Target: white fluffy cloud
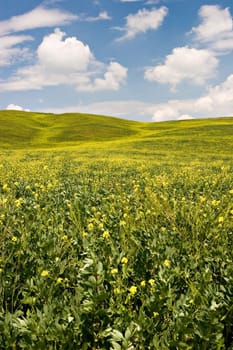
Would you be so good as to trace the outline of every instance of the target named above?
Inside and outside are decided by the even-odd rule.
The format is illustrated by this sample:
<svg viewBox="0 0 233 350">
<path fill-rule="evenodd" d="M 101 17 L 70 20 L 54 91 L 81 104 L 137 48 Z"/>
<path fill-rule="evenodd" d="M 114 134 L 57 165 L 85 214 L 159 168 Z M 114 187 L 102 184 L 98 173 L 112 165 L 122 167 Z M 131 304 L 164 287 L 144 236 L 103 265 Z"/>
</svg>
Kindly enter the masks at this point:
<svg viewBox="0 0 233 350">
<path fill-rule="evenodd" d="M 88 91 L 107 90 L 118 90 L 121 84 L 125 81 L 127 74 L 127 69 L 116 62 L 112 62 L 107 66 L 100 62 L 96 61 L 89 47 L 75 37 L 71 37 L 65 38 L 65 34 L 57 28 L 52 34 L 45 36 L 37 50 L 37 61 L 35 65 L 24 67 L 18 70 L 16 74 L 6 81 L 0 81 L 0 87 L 2 91 L 14 91 L 40 89 L 47 86 L 66 85 L 74 86 L 78 90 Z"/>
<path fill-rule="evenodd" d="M 88 45 L 86 45 L 75 37 L 69 37 L 64 39 L 65 35 L 66 34 L 57 29 L 51 35 L 45 36 L 42 42 L 39 46 L 37 52 L 40 66 L 49 71 L 53 71 L 61 73 L 82 71 L 86 70 L 88 65 L 93 58 L 93 56 Z"/>
<path fill-rule="evenodd" d="M 144 9 L 139 10 L 136 14 L 129 14 L 126 18 L 126 22 L 125 27 L 121 28 L 117 28 L 125 32 L 125 34 L 119 38 L 118 37 L 117 41 L 121 41 L 126 39 L 130 39 L 134 38 L 137 34 L 142 33 L 144 33 L 149 30 L 156 30 L 163 23 L 164 19 L 168 13 L 168 9 L 165 7 L 162 7 L 158 8 L 154 8 L 150 10 Z"/>
<path fill-rule="evenodd" d="M 14 104 L 9 104 L 6 108 L 6 110 L 10 110 L 23 111 L 31 111 L 28 109 L 24 109 L 22 106 Z"/>
<path fill-rule="evenodd" d="M 159 121 L 172 119 L 173 120 L 184 118 L 184 116 L 188 116 L 190 118 L 191 116 L 202 117 L 233 116 L 233 74 L 228 76 L 226 80 L 220 84 L 209 88 L 207 94 L 204 95 L 196 99 L 188 100 L 173 100 L 169 101 L 165 104 L 154 106 L 156 109 L 153 116 L 153 121 Z"/>
<path fill-rule="evenodd" d="M 199 16 L 201 21 L 200 25 L 192 28 L 192 32 L 195 36 L 196 40 L 209 45 L 214 49 L 221 50 L 226 50 L 233 49 L 233 22 L 231 14 L 229 8 L 222 9 L 219 5 L 205 5 L 200 8 L 199 12 Z"/>
<path fill-rule="evenodd" d="M 31 11 L 21 15 L 11 17 L 9 20 L 0 21 L 0 35 L 4 35 L 15 32 L 44 27 L 52 27 L 69 23 L 74 20 L 78 19 L 78 16 L 68 12 L 57 9 L 51 9 L 40 6 Z"/>
<path fill-rule="evenodd" d="M 186 47 L 178 47 L 173 49 L 172 53 L 167 56 L 164 64 L 155 66 L 156 67 L 150 67 L 145 70 L 145 79 L 149 81 L 155 81 L 161 83 L 166 83 L 170 84 L 174 88 L 178 84 L 185 80 L 189 80 L 196 84 L 204 84 L 206 81 L 215 76 L 216 71 L 218 64 L 218 60 L 211 51 L 202 49 L 198 49 Z"/>
<path fill-rule="evenodd" d="M 87 91 L 109 90 L 118 90 L 120 86 L 125 80 L 127 76 L 127 68 L 116 62 L 111 62 L 107 68 L 103 78 L 96 78 L 95 77 L 94 82 L 86 83 L 77 87 L 78 90 Z"/>
</svg>

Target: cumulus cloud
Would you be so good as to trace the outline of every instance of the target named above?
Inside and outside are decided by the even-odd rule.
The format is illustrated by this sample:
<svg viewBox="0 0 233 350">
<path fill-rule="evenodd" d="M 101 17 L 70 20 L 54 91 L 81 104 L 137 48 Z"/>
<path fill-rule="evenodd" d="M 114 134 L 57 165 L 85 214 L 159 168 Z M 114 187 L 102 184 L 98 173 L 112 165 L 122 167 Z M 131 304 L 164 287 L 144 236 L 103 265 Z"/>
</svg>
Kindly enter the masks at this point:
<svg viewBox="0 0 233 350">
<path fill-rule="evenodd" d="M 93 58 L 91 51 L 88 45 L 86 45 L 75 37 L 71 37 L 65 38 L 65 33 L 60 31 L 59 29 L 55 29 L 54 33 L 44 37 L 43 41 L 39 46 L 37 51 L 39 63 L 42 68 L 51 72 L 52 71 L 62 73 L 86 70 L 87 66 Z"/>
<path fill-rule="evenodd" d="M 152 118 L 153 121 L 161 121 L 168 120 L 177 119 L 179 115 L 178 114 L 178 110 L 174 107 L 167 105 L 168 106 L 164 105 L 166 106 L 162 106 L 155 111 Z"/>
<path fill-rule="evenodd" d="M 11 17 L 9 20 L 0 21 L 0 35 L 5 35 L 10 33 L 23 31 L 31 29 L 46 27 L 52 27 L 67 24 L 74 20 L 78 20 L 78 16 L 68 12 L 57 9 L 52 9 L 46 8 L 40 5 L 31 11 L 21 15 Z"/>
<path fill-rule="evenodd" d="M 170 120 L 178 120 L 185 117 L 195 116 L 196 117 L 210 117 L 229 116 L 233 116 L 233 74 L 227 77 L 227 79 L 220 84 L 209 88 L 206 94 L 196 99 L 184 100 L 171 100 L 164 104 L 159 105 L 152 107 L 156 109 L 152 119 L 155 121 Z"/>
<path fill-rule="evenodd" d="M 0 87 L 2 91 L 14 91 L 40 89 L 46 86 L 67 85 L 73 86 L 78 90 L 90 91 L 105 90 L 117 90 L 124 81 L 127 75 L 127 69 L 118 63 L 113 61 L 109 66 L 97 61 L 91 51 L 88 45 L 79 40 L 75 37 L 70 37 L 66 38 L 64 33 L 57 29 L 54 32 L 44 37 L 37 50 L 37 61 L 35 65 L 25 67 L 18 69 L 17 73 L 7 80 L 0 82 Z"/>
<path fill-rule="evenodd" d="M 164 64 L 153 67 L 146 68 L 144 76 L 147 81 L 155 81 L 161 83 L 166 83 L 170 84 L 174 88 L 178 84 L 185 80 L 188 80 L 194 83 L 199 85 L 203 84 L 207 81 L 215 76 L 218 64 L 218 60 L 211 51 L 208 50 L 191 48 L 187 47 L 178 47 L 173 49 L 172 53 L 167 56 Z"/>
<path fill-rule="evenodd" d="M 109 90 L 118 90 L 120 86 L 125 80 L 127 76 L 127 68 L 116 62 L 111 62 L 108 66 L 106 71 L 104 74 L 104 78 L 95 78 L 93 82 L 94 83 L 84 83 L 84 84 L 77 87 L 78 90 L 87 91 Z"/>
<path fill-rule="evenodd" d="M 199 26 L 193 27 L 191 32 L 194 34 L 196 40 L 209 45 L 214 49 L 219 50 L 226 50 L 233 49 L 233 22 L 231 14 L 229 8 L 222 9 L 219 5 L 203 5 L 199 11 L 199 15 L 201 22 Z"/>
<path fill-rule="evenodd" d="M 122 28 L 117 28 L 125 32 L 125 34 L 119 38 L 118 37 L 117 41 L 121 41 L 127 39 L 133 39 L 136 35 L 140 33 L 144 33 L 149 30 L 154 30 L 158 29 L 161 25 L 163 23 L 164 19 L 168 13 L 168 9 L 165 7 L 162 7 L 158 8 L 154 8 L 150 10 L 144 9 L 139 10 L 136 14 L 129 14 L 126 18 L 126 23 L 124 27 Z"/>
<path fill-rule="evenodd" d="M 18 47 L 18 45 L 23 43 L 24 42 L 33 40 L 32 36 L 24 35 L 12 36 L 14 35 L 10 36 L 0 37 L 0 66 L 6 66 L 11 65 L 15 60 L 22 59 L 26 59 L 28 55 L 29 57 L 29 52 L 26 48 L 22 48 Z"/>
<path fill-rule="evenodd" d="M 10 110 L 23 111 L 31 111 L 28 109 L 24 109 L 22 106 L 14 104 L 9 104 L 6 108 L 6 110 Z"/>
</svg>

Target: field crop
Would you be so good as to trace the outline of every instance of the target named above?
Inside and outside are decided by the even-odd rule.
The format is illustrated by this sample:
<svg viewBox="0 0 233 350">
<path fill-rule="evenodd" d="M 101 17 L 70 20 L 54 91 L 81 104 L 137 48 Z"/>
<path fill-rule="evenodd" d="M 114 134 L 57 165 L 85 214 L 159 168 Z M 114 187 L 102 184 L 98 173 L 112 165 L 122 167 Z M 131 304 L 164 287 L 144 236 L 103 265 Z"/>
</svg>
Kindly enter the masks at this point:
<svg viewBox="0 0 233 350">
<path fill-rule="evenodd" d="M 135 133 L 126 132 L 125 140 L 114 139 L 95 143 L 90 141 L 67 147 L 39 149 L 3 150 L 0 158 L 0 349 L 81 349 L 86 350 L 181 349 L 212 350 L 233 348 L 233 194 L 231 146 L 233 142 L 231 135 L 232 120 L 212 121 L 217 126 L 208 129 L 207 122 L 192 121 L 180 124 L 180 128 L 174 123 L 144 124 L 145 130 L 134 126 Z"/>
</svg>

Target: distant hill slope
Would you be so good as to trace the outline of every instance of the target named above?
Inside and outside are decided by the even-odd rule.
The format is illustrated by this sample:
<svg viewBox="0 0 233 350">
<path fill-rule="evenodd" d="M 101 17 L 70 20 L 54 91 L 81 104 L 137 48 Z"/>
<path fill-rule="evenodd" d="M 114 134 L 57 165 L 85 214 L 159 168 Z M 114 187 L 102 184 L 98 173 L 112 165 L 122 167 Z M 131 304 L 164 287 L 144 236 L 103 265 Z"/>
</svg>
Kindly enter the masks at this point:
<svg viewBox="0 0 233 350">
<path fill-rule="evenodd" d="M 117 118 L 94 115 L 75 113 L 57 115 L 53 114 L 37 113 L 17 111 L 0 111 L 0 149 L 19 149 L 60 148 L 86 145 L 95 143 L 99 145 L 98 147 L 105 147 L 111 144 L 112 149 L 126 152 L 127 150 L 141 153 L 150 151 L 161 155 L 169 150 L 172 152 L 186 151 L 193 152 L 199 149 L 208 152 L 211 144 L 211 152 L 222 152 L 227 149 L 229 156 L 233 146 L 233 117 L 164 122 L 157 123 L 131 121 Z"/>
<path fill-rule="evenodd" d="M 74 114 L 69 113 L 58 115 L 53 114 L 37 113 L 17 111 L 0 111 L 0 147 L 20 148 L 31 147 L 45 147 L 71 145 L 80 142 L 113 140 L 132 135 L 136 133 L 135 126 L 136 122 L 109 117 L 95 115 L 81 114 L 78 113 Z"/>
</svg>

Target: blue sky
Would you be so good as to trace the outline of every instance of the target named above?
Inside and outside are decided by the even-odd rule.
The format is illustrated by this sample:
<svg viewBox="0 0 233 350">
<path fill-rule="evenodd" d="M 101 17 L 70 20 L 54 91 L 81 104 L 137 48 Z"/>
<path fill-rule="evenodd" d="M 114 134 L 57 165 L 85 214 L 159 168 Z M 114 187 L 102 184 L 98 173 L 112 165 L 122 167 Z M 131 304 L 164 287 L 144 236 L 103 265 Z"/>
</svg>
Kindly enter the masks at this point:
<svg viewBox="0 0 233 350">
<path fill-rule="evenodd" d="M 101 0 L 8 0 L 0 2 L 0 109 L 19 109 L 57 113 L 70 112 L 84 112 L 116 116 L 123 118 L 146 121 L 161 121 L 233 115 L 233 0 Z"/>
</svg>

